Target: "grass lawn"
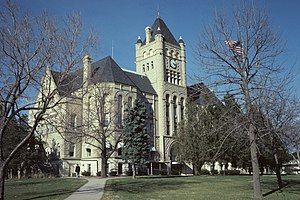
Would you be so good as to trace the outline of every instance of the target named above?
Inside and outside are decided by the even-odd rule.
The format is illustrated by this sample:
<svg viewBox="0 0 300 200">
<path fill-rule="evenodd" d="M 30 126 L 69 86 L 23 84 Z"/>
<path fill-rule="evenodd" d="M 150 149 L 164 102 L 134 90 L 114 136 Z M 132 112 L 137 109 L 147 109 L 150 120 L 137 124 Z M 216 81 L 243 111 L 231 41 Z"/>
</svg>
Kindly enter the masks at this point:
<svg viewBox="0 0 300 200">
<path fill-rule="evenodd" d="M 45 178 L 41 179 L 35 179 L 7 180 L 5 183 L 5 200 L 27 200 L 31 199 L 40 200 L 60 200 L 64 199 L 81 186 L 88 181 L 84 179 L 64 178 Z"/>
<path fill-rule="evenodd" d="M 126 200 L 181 200 L 217 200 L 230 199 L 234 200 L 243 199 L 251 199 L 252 193 L 252 182 L 250 176 L 193 176 L 191 177 L 142 177 L 138 178 L 134 180 L 131 178 L 116 179 L 108 180 L 106 184 L 104 196 L 103 196 L 102 200 L 113 200 L 117 199 Z M 277 188 L 276 177 L 274 176 L 262 176 L 262 184 L 263 192 L 266 196 L 265 199 L 275 200 L 280 199 L 293 200 L 300 199 L 300 175 L 295 175 L 293 176 L 283 176 L 283 181 L 289 184 L 280 191 L 277 191 L 267 195 L 266 194 Z"/>
</svg>

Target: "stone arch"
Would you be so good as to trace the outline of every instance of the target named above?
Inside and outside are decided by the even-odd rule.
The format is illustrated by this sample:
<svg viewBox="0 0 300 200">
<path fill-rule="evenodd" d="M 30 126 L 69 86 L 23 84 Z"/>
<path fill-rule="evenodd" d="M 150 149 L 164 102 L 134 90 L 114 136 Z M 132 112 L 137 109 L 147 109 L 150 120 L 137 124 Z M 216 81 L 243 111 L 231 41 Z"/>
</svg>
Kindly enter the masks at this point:
<svg viewBox="0 0 300 200">
<path fill-rule="evenodd" d="M 165 92 L 164 90 L 163 97 L 164 101 L 166 98 L 167 93 L 170 97 L 171 99 L 172 95 L 171 92 L 167 90 Z"/>
<path fill-rule="evenodd" d="M 149 51 L 149 55 L 152 56 L 153 54 L 153 49 L 150 49 Z"/>
<path fill-rule="evenodd" d="M 172 138 L 168 138 L 166 141 L 166 157 L 168 161 L 177 162 L 177 158 L 176 160 L 177 155 L 177 151 L 175 146 L 177 142 L 173 139 Z"/>
</svg>

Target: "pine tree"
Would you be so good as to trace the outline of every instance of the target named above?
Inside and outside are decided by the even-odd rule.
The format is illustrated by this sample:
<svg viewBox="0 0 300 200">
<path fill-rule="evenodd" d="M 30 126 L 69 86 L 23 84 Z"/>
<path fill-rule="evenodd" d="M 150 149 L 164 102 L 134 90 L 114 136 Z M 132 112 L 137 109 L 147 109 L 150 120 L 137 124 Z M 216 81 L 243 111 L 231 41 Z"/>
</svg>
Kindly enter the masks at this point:
<svg viewBox="0 0 300 200">
<path fill-rule="evenodd" d="M 124 150 L 123 148 L 122 158 L 133 166 L 133 178 L 135 178 L 136 172 L 137 167 L 144 164 L 148 161 L 150 149 L 149 138 L 149 134 L 147 133 L 146 122 L 146 107 L 144 103 L 136 99 L 134 107 L 129 110 L 127 118 L 125 120 L 125 125 L 123 134 Z"/>
</svg>

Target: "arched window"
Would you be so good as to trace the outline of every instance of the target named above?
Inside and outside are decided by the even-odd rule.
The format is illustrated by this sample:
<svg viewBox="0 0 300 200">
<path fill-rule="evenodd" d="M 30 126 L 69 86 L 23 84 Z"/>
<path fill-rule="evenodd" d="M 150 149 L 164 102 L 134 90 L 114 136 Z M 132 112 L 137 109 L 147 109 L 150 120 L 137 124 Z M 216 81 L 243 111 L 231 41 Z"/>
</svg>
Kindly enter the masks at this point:
<svg viewBox="0 0 300 200">
<path fill-rule="evenodd" d="M 86 156 L 89 157 L 91 156 L 91 149 L 90 148 L 86 148 Z"/>
<path fill-rule="evenodd" d="M 104 94 L 103 97 L 102 101 L 103 107 L 102 105 L 103 109 L 103 113 L 102 120 L 103 127 L 107 127 L 108 126 L 110 122 L 110 118 L 108 106 L 107 104 L 108 94 Z"/>
<path fill-rule="evenodd" d="M 145 72 L 145 64 L 143 64 L 142 71 Z"/>
<path fill-rule="evenodd" d="M 167 130 L 166 135 L 170 135 L 170 112 L 169 114 L 170 110 L 170 103 L 169 94 L 167 94 L 166 97 L 166 124 L 167 128 L 166 126 Z"/>
<path fill-rule="evenodd" d="M 153 50 L 151 48 L 149 51 L 149 55 L 152 56 L 153 54 Z"/>
<path fill-rule="evenodd" d="M 170 56 L 173 57 L 174 57 L 174 51 L 172 49 L 170 52 Z"/>
<path fill-rule="evenodd" d="M 122 100 L 122 95 L 119 95 L 117 98 L 117 125 L 120 126 L 122 125 L 122 117 L 123 113 Z"/>
<path fill-rule="evenodd" d="M 177 131 L 177 98 L 175 95 L 173 98 L 173 119 L 174 125 L 173 123 L 174 127 L 174 133 L 178 132 Z"/>
<path fill-rule="evenodd" d="M 180 103 L 180 115 L 182 121 L 184 118 L 184 98 L 181 98 Z"/>
<path fill-rule="evenodd" d="M 77 118 L 76 114 L 71 114 L 71 128 L 75 130 L 77 126 Z"/>
<path fill-rule="evenodd" d="M 165 48 L 165 54 L 168 55 L 169 55 L 169 51 L 168 48 Z"/>
<path fill-rule="evenodd" d="M 69 145 L 69 156 L 71 157 L 75 157 L 75 144 L 71 143 Z"/>
<path fill-rule="evenodd" d="M 130 95 L 128 98 L 128 109 L 131 109 L 132 107 L 132 97 Z"/>
<path fill-rule="evenodd" d="M 145 50 L 143 53 L 143 58 L 146 58 L 147 54 Z"/>
<path fill-rule="evenodd" d="M 179 52 L 176 52 L 175 54 L 175 58 L 179 59 Z"/>
</svg>

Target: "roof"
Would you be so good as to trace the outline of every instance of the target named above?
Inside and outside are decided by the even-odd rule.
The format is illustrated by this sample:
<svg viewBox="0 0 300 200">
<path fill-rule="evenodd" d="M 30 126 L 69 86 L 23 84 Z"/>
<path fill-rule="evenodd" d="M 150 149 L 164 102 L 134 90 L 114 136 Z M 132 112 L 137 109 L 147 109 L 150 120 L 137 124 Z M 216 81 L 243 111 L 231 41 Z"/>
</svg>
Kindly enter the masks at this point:
<svg viewBox="0 0 300 200">
<path fill-rule="evenodd" d="M 133 72 L 123 71 L 113 59 L 109 56 L 91 64 L 90 84 L 93 84 L 103 82 L 119 83 L 122 84 L 136 87 L 142 92 L 153 94 L 156 94 L 155 90 L 154 90 L 148 77 L 142 75 L 136 74 Z M 71 96 L 71 93 L 81 88 L 83 83 L 83 69 L 81 68 L 74 72 L 67 75 L 61 80 L 62 73 L 54 71 L 51 71 L 53 77 L 56 84 L 58 88 L 59 94 L 63 96 Z"/>
<path fill-rule="evenodd" d="M 50 71 L 53 77 L 55 83 L 58 88 L 57 88 L 60 95 L 63 96 L 70 96 L 72 92 L 73 92 L 81 88 L 82 86 L 83 79 L 82 76 L 82 69 L 80 69 L 76 71 L 68 74 L 64 74 L 60 72 L 54 71 L 52 70 Z M 63 76 L 65 77 L 62 77 Z"/>
<path fill-rule="evenodd" d="M 165 41 L 175 45 L 179 46 L 178 42 L 177 41 L 174 37 L 170 30 L 168 28 L 164 21 L 159 17 L 155 20 L 155 21 L 151 27 L 152 31 L 152 36 L 151 34 L 150 42 L 155 40 L 155 35 L 159 33 L 163 35 Z M 145 39 L 143 43 L 145 44 Z"/>
<path fill-rule="evenodd" d="M 190 98 L 198 104 L 201 105 L 217 105 L 222 104 L 221 102 L 211 90 L 203 83 L 197 83 L 187 88 L 189 98 Z"/>
<path fill-rule="evenodd" d="M 110 56 L 108 56 L 96 62 L 91 64 L 91 83 L 105 82 L 109 82 L 125 84 L 126 85 L 135 86 L 135 84 L 129 79 L 125 73 L 118 65 Z"/>
<path fill-rule="evenodd" d="M 133 81 L 138 89 L 143 92 L 152 94 L 156 94 L 156 92 L 152 86 L 150 81 L 147 76 L 142 75 L 134 73 L 134 72 L 125 71 L 125 72 L 129 78 Z"/>
</svg>

